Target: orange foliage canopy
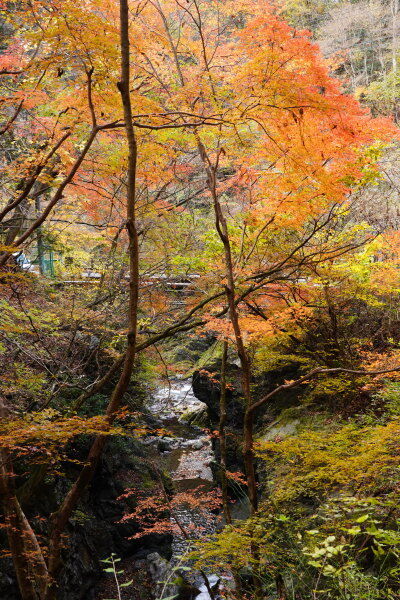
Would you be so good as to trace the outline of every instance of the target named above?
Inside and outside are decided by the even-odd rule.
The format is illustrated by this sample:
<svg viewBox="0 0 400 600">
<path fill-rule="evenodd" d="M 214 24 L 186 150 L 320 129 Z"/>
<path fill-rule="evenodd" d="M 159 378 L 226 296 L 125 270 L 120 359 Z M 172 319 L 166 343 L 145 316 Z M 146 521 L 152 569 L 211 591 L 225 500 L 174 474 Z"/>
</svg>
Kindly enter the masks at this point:
<svg viewBox="0 0 400 600">
<path fill-rule="evenodd" d="M 343 93 L 340 82 L 330 76 L 327 62 L 307 31 L 298 31 L 288 25 L 268 1 L 230 0 L 208 1 L 152 0 L 148 2 L 131 2 L 130 23 L 132 72 L 131 97 L 138 144 L 137 186 L 138 190 L 138 214 L 144 232 L 141 247 L 143 270 L 163 261 L 170 267 L 171 256 L 179 262 L 190 255 L 201 278 L 197 287 L 214 288 L 224 283 L 220 243 L 198 235 L 198 244 L 179 245 L 182 237 L 175 232 L 188 226 L 185 216 L 185 196 L 209 202 L 205 173 L 198 155 L 202 144 L 211 160 L 219 162 L 217 189 L 224 212 L 228 215 L 235 274 L 238 284 L 280 265 L 291 253 L 298 263 L 302 258 L 299 244 L 306 236 L 311 223 L 334 208 L 346 203 L 354 190 L 375 177 L 380 149 L 399 135 L 389 119 L 374 119 L 355 99 Z M 103 225 L 109 245 L 121 229 L 120 239 L 124 240 L 123 221 L 125 194 L 126 148 L 123 133 L 122 111 L 117 84 L 119 77 L 118 3 L 110 0 L 32 0 L 20 3 L 8 16 L 17 32 L 3 58 L 4 66 L 22 74 L 10 76 L 16 93 L 7 95 L 7 105 L 23 102 L 32 118 L 16 119 L 11 125 L 19 135 L 34 136 L 34 148 L 20 153 L 8 170 L 17 185 L 21 173 L 27 174 L 67 129 L 70 134 L 52 160 L 59 178 L 67 172 L 88 137 L 94 118 L 98 126 L 110 125 L 110 129 L 100 131 L 60 203 L 75 215 Z M 335 258 L 332 243 L 318 241 L 319 261 Z M 257 320 L 251 316 L 242 325 L 250 331 L 258 330 Z M 54 185 L 47 168 L 39 175 L 41 183 Z"/>
</svg>

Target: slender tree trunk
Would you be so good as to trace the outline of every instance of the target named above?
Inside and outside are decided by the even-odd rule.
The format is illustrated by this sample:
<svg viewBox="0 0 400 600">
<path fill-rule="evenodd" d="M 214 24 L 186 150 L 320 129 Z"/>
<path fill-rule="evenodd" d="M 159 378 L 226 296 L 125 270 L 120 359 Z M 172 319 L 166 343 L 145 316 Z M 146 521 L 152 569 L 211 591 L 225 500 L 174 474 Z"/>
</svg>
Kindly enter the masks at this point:
<svg viewBox="0 0 400 600">
<path fill-rule="evenodd" d="M 12 556 L 13 564 L 22 600 L 39 600 L 39 596 L 35 588 L 30 562 L 26 552 L 24 541 L 24 534 L 21 530 L 21 526 L 15 508 L 15 498 L 10 491 L 5 488 L 4 481 L 1 486 L 2 501 L 9 547 Z M 3 460 L 3 455 L 1 452 L 0 457 Z"/>
<path fill-rule="evenodd" d="M 36 537 L 21 507 L 16 495 L 12 460 L 8 451 L 2 447 L 0 451 L 0 494 L 5 520 L 8 542 L 22 600 L 40 600 L 43 596 L 47 578 L 47 569 L 43 554 Z M 0 406 L 0 418 L 6 418 L 6 407 L 1 401 Z"/>
<path fill-rule="evenodd" d="M 255 467 L 254 465 L 255 459 L 253 448 L 254 413 L 249 406 L 245 409 L 243 435 L 243 451 L 244 463 L 247 477 L 248 493 L 251 510 L 253 514 L 258 510 L 258 500 Z"/>
<path fill-rule="evenodd" d="M 252 515 L 256 512 L 258 507 L 257 486 L 254 464 L 253 441 L 253 418 L 254 412 L 250 410 L 252 404 L 250 384 L 251 380 L 250 365 L 243 341 L 235 300 L 235 281 L 231 250 L 227 226 L 217 194 L 216 175 L 218 168 L 218 158 L 215 167 L 211 162 L 197 132 L 195 132 L 199 153 L 205 167 L 207 175 L 207 184 L 213 200 L 216 228 L 224 247 L 226 274 L 227 280 L 226 293 L 228 301 L 230 320 L 233 326 L 237 351 L 240 360 L 242 373 L 242 385 L 246 408 L 245 421 L 243 439 L 244 448 L 243 449 L 249 500 Z M 184 87 L 184 80 L 178 58 L 177 51 L 172 39 L 166 19 L 162 12 L 160 4 L 157 0 L 157 5 L 162 17 L 174 58 L 180 84 Z M 254 581 L 257 598 L 261 596 L 261 584 L 259 578 L 255 576 Z M 259 553 L 257 548 L 252 547 L 253 557 L 257 565 Z M 205 56 L 206 71 L 208 69 L 207 60 Z M 201 29 L 201 21 L 198 28 Z"/>
<path fill-rule="evenodd" d="M 225 287 L 229 309 L 229 316 L 234 332 L 236 348 L 241 365 L 243 394 L 246 408 L 244 426 L 244 457 L 249 498 L 252 515 L 256 512 L 258 507 L 257 492 L 257 487 L 254 466 L 254 457 L 252 448 L 253 442 L 253 412 L 249 410 L 252 404 L 250 384 L 251 380 L 250 365 L 244 343 L 236 305 L 235 277 L 227 223 L 218 197 L 216 175 L 218 163 L 214 166 L 211 162 L 202 143 L 198 137 L 199 151 L 206 168 L 209 189 L 213 200 L 216 228 L 224 247 L 225 265 L 225 271 L 227 283 Z"/>
<path fill-rule="evenodd" d="M 231 524 L 232 521 L 229 503 L 226 470 L 227 472 L 227 460 L 226 437 L 225 427 L 227 418 L 226 395 L 226 367 L 228 346 L 228 342 L 224 340 L 222 357 L 220 383 L 221 387 L 220 396 L 220 402 L 219 411 L 220 415 L 219 420 L 219 438 L 220 460 L 220 475 L 222 494 L 223 507 L 224 517 L 227 524 Z"/>
<path fill-rule="evenodd" d="M 229 234 L 227 225 L 218 196 L 216 175 L 218 168 L 218 157 L 215 165 L 212 164 L 198 135 L 197 140 L 200 154 L 206 169 L 208 185 L 213 201 L 216 229 L 224 247 L 225 271 L 227 283 L 225 287 L 229 309 L 229 317 L 233 328 L 237 353 L 241 363 L 242 389 L 245 402 L 245 413 L 243 437 L 243 450 L 249 501 L 252 516 L 256 513 L 258 506 L 256 474 L 255 476 L 253 445 L 253 417 L 254 413 L 251 409 L 252 404 L 251 391 L 251 379 L 250 364 L 245 347 L 236 306 L 235 278 Z M 251 553 L 255 567 L 253 575 L 254 599 L 258 600 L 262 599 L 262 588 L 261 581 L 257 572 L 260 561 L 260 554 L 257 542 L 253 541 L 251 545 Z"/>
<path fill-rule="evenodd" d="M 234 329 L 236 346 L 242 369 L 242 384 L 246 407 L 246 413 L 244 435 L 244 457 L 248 490 L 248 495 L 252 513 L 256 512 L 258 506 L 256 476 L 255 477 L 253 446 L 253 412 L 247 412 L 252 403 L 250 385 L 251 378 L 250 373 L 250 365 L 244 345 L 235 301 L 235 282 L 231 250 L 227 226 L 218 197 L 216 185 L 216 178 L 217 166 L 213 166 L 197 133 L 196 138 L 200 155 L 206 170 L 208 187 L 212 196 L 216 222 L 216 228 L 224 247 L 226 274 L 228 283 L 226 290 L 229 308 L 229 316 Z M 162 18 L 173 54 L 178 75 L 181 85 L 185 85 L 177 54 L 176 48 L 172 40 L 166 19 L 157 0 L 157 6 Z"/>
<path fill-rule="evenodd" d="M 45 250 L 44 243 L 42 226 L 39 226 L 36 231 L 37 251 L 37 256 L 39 271 L 42 276 L 45 275 L 45 265 L 44 254 Z M 35 208 L 37 217 L 39 217 L 41 213 L 41 200 L 39 195 L 35 199 Z"/>
<path fill-rule="evenodd" d="M 111 425 L 121 404 L 124 395 L 128 388 L 133 370 L 136 351 L 138 294 L 139 286 L 139 259 L 135 204 L 136 196 L 136 178 L 137 148 L 134 128 L 132 124 L 132 112 L 129 87 L 130 74 L 129 15 L 128 0 L 120 0 L 121 73 L 121 79 L 118 86 L 121 96 L 124 112 L 125 128 L 128 147 L 127 216 L 126 226 L 129 242 L 128 250 L 130 269 L 129 300 L 129 319 L 126 352 L 124 358 L 123 367 L 120 377 L 111 397 L 106 413 L 109 424 Z M 68 493 L 59 509 L 52 516 L 52 528 L 49 545 L 49 571 L 50 579 L 45 600 L 56 600 L 56 582 L 61 563 L 62 537 L 69 519 L 84 491 L 92 479 L 99 460 L 107 441 L 107 436 L 98 435 L 93 443 L 88 456 L 87 461 L 78 478 Z"/>
<path fill-rule="evenodd" d="M 226 435 L 226 431 L 225 429 L 227 417 L 226 392 L 226 369 L 228 349 L 228 342 L 224 340 L 223 347 L 220 381 L 221 388 L 220 397 L 220 403 L 219 410 L 220 414 L 219 423 L 219 438 L 220 460 L 220 474 L 222 494 L 223 510 L 224 517 L 227 524 L 232 524 L 232 516 L 229 504 L 228 489 L 226 471 L 227 473 L 227 458 Z M 232 572 L 235 583 L 235 589 L 238 594 L 242 594 L 242 586 L 239 574 L 235 571 Z"/>
</svg>

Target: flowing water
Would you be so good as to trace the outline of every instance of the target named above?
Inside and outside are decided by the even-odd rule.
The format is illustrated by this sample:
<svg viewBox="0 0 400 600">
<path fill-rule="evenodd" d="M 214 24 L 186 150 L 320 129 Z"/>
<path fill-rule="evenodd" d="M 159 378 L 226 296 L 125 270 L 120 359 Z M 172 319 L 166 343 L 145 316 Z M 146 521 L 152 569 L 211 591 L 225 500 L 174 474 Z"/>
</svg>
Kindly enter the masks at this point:
<svg viewBox="0 0 400 600">
<path fill-rule="evenodd" d="M 175 380 L 168 385 L 160 388 L 153 396 L 148 406 L 149 411 L 160 420 L 164 429 L 168 431 L 168 435 L 153 441 L 158 444 L 162 468 L 170 474 L 176 491 L 192 491 L 201 486 L 203 490 L 211 490 L 213 483 L 213 477 L 211 467 L 213 456 L 211 441 L 204 433 L 201 428 L 189 425 L 184 421 L 187 416 L 206 411 L 206 405 L 200 401 L 193 395 L 191 383 L 186 380 Z M 175 513 L 178 520 L 184 528 L 190 530 L 190 526 L 203 526 L 211 532 L 215 526 L 215 517 L 210 511 L 204 524 L 204 515 L 199 515 L 183 505 L 177 508 Z M 170 562 L 171 571 L 180 563 L 188 547 L 188 543 L 184 536 L 177 533 L 174 537 L 172 545 L 173 556 Z M 203 579 L 199 576 L 192 576 L 191 581 L 199 591 L 198 595 L 194 592 L 193 599 L 200 600 L 212 600 Z M 214 588 L 218 583 L 218 577 L 214 575 L 208 575 L 208 582 Z M 163 597 L 171 596 L 171 592 L 167 590 Z"/>
</svg>

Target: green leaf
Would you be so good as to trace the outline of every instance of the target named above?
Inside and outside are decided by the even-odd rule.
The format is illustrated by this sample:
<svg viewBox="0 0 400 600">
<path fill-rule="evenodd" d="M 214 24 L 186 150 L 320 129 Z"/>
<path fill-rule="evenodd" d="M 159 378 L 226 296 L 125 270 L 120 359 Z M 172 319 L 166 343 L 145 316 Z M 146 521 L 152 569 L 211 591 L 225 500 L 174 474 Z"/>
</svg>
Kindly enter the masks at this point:
<svg viewBox="0 0 400 600">
<path fill-rule="evenodd" d="M 129 581 L 124 583 L 120 584 L 120 587 L 127 587 L 133 584 L 133 579 Z"/>
<path fill-rule="evenodd" d="M 351 535 L 356 535 L 361 532 L 361 528 L 357 526 L 355 527 L 354 527 L 346 529 L 346 532 Z"/>
<path fill-rule="evenodd" d="M 322 567 L 322 563 L 321 563 L 317 561 L 308 561 L 308 564 L 315 567 L 319 568 Z"/>
<path fill-rule="evenodd" d="M 323 569 L 323 573 L 328 576 L 333 574 L 336 573 L 336 569 L 331 565 L 326 565 Z"/>
<path fill-rule="evenodd" d="M 367 514 L 368 515 L 364 515 L 360 517 L 355 521 L 358 523 L 362 523 L 369 519 L 369 515 Z"/>
</svg>

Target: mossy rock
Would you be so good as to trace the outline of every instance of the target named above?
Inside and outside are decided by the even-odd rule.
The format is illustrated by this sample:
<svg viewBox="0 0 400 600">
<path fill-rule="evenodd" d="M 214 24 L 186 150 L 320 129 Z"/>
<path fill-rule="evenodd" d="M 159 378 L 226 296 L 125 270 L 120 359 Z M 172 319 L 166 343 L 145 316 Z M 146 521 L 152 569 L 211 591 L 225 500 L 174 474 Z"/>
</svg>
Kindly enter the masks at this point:
<svg viewBox="0 0 400 600">
<path fill-rule="evenodd" d="M 208 413 L 207 408 L 205 405 L 204 407 L 193 409 L 188 409 L 180 416 L 179 421 L 185 423 L 189 425 L 196 425 L 200 427 L 205 427 L 208 423 Z"/>
</svg>

